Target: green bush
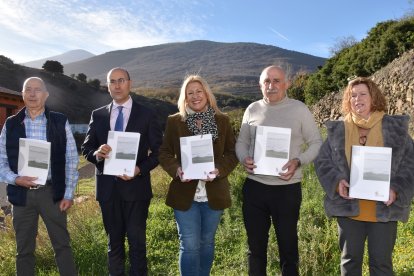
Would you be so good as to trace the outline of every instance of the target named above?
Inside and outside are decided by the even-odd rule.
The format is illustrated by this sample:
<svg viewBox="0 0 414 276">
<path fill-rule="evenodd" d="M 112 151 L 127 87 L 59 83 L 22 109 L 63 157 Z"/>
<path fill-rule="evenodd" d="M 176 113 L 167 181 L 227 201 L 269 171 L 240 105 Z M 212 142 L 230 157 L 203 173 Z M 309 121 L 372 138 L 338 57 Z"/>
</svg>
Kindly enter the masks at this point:
<svg viewBox="0 0 414 276">
<path fill-rule="evenodd" d="M 405 52 L 414 47 L 414 16 L 410 16 L 399 20 L 392 20 L 379 23 L 369 31 L 367 37 L 360 42 L 350 47 L 346 47 L 327 60 L 322 68 L 309 76 L 303 92 L 305 100 L 308 105 L 314 104 L 325 95 L 329 93 L 341 90 L 346 86 L 348 77 L 355 76 L 367 76 L 371 75 Z"/>
</svg>

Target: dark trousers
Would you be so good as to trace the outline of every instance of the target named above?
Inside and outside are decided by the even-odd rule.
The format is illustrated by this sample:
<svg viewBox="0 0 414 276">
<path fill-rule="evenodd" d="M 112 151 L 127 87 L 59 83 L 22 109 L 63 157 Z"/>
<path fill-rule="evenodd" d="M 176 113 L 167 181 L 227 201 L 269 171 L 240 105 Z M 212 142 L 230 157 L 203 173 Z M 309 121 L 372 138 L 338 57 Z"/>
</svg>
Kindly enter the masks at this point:
<svg viewBox="0 0 414 276">
<path fill-rule="evenodd" d="M 280 267 L 283 275 L 298 275 L 298 265 L 299 261 L 298 246 L 297 225 L 299 217 L 299 212 L 302 198 L 301 183 L 274 186 L 270 185 L 266 185 L 248 178 L 246 178 L 243 188 L 243 212 L 244 222 L 247 234 L 249 251 L 248 254 L 248 263 L 249 275 L 258 276 L 266 275 L 267 257 L 267 250 L 270 226 L 273 222 L 279 250 L 280 262 Z"/>
<path fill-rule="evenodd" d="M 358 221 L 343 217 L 338 217 L 339 242 L 342 253 L 341 256 L 341 275 L 362 275 L 362 269 L 365 241 L 368 240 L 369 270 L 371 276 L 382 275 L 394 275 L 393 271 L 392 254 L 396 239 L 397 233 L 397 222 L 370 222 Z"/>
<path fill-rule="evenodd" d="M 146 222 L 148 215 L 150 200 L 129 201 L 123 201 L 115 190 L 111 199 L 107 201 L 99 201 L 100 205 L 105 229 L 108 236 L 108 269 L 111 276 L 125 275 L 125 238 L 127 237 L 129 248 L 129 252 L 130 270 L 129 275 L 147 275 L 146 240 Z"/>
<path fill-rule="evenodd" d="M 16 260 L 16 275 L 26 276 L 35 275 L 35 256 L 36 238 L 38 231 L 38 221 L 40 216 L 43 220 L 49 235 L 52 246 L 55 254 L 55 258 L 59 271 L 59 275 L 66 275 L 70 276 L 77 275 L 77 272 L 70 243 L 70 238 L 67 229 L 67 213 L 60 211 L 59 202 L 53 203 L 53 194 L 51 186 L 46 186 L 35 190 L 27 190 L 26 206 L 13 206 L 13 225 L 15 230 L 17 251 Z"/>
</svg>

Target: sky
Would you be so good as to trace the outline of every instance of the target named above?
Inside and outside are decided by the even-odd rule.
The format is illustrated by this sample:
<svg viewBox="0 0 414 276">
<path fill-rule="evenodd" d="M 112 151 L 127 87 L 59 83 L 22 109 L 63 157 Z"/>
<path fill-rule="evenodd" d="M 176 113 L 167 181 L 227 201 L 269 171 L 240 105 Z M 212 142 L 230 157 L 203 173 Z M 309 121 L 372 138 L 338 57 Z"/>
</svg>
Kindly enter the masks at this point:
<svg viewBox="0 0 414 276">
<path fill-rule="evenodd" d="M 71 50 L 82 49 L 97 55 L 110 51 L 148 46 L 174 42 L 183 42 L 195 40 L 208 40 L 220 42 L 251 42 L 269 45 L 326 58 L 330 56 L 330 51 L 340 39 L 352 36 L 358 41 L 366 37 L 368 31 L 378 23 L 388 20 L 397 20 L 408 14 L 413 14 L 414 0 L 287 0 L 283 1 L 271 0 L 132 0 L 125 1 L 87 0 L 0 0 L 0 54 L 12 59 L 16 63 L 20 63 L 58 55 Z"/>
</svg>

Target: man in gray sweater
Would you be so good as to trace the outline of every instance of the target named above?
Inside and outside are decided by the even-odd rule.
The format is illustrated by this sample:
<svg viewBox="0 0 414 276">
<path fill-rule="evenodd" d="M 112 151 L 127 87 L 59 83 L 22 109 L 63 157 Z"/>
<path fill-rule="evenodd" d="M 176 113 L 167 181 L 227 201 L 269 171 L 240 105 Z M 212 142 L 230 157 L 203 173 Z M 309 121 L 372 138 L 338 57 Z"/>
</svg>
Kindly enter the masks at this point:
<svg viewBox="0 0 414 276">
<path fill-rule="evenodd" d="M 252 103 L 247 108 L 244 114 L 242 124 L 236 146 L 236 151 L 238 158 L 248 173 L 243 188 L 243 216 L 248 239 L 249 250 L 248 255 L 249 275 L 266 275 L 268 235 L 272 222 L 276 232 L 279 250 L 281 275 L 298 275 L 298 265 L 299 261 L 297 227 L 302 196 L 301 187 L 301 164 L 308 164 L 317 156 L 322 140 L 312 114 L 304 103 L 290 98 L 285 94 L 290 84 L 283 69 L 276 66 L 269 66 L 262 71 L 259 84 L 264 98 Z M 289 128 L 291 132 L 291 137 L 289 153 L 289 160 L 282 169 L 286 171 L 277 176 L 255 174 L 256 167 L 253 155 L 255 143 L 256 129 L 258 125 L 285 128 Z"/>
</svg>

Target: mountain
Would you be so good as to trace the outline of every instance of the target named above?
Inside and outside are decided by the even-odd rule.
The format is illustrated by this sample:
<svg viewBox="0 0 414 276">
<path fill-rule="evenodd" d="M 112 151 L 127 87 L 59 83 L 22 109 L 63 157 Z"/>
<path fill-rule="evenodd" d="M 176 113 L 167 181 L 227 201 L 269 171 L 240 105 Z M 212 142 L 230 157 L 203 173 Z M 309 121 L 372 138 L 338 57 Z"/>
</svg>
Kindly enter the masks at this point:
<svg viewBox="0 0 414 276">
<path fill-rule="evenodd" d="M 133 86 L 139 93 L 147 88 L 154 88 L 154 91 L 167 90 L 176 91 L 187 73 L 199 73 L 204 76 L 212 87 L 214 92 L 228 92 L 239 95 L 248 94 L 260 95 L 258 84 L 259 75 L 264 67 L 279 62 L 284 62 L 291 68 L 293 73 L 300 70 L 313 71 L 324 63 L 325 59 L 293 51 L 286 50 L 273 46 L 254 43 L 223 43 L 208 41 L 193 41 L 180 43 L 172 43 L 110 52 L 85 59 L 80 61 L 64 64 L 65 75 L 48 73 L 42 70 L 19 65 L 6 58 L 4 62 L 0 64 L 0 85 L 19 92 L 25 78 L 32 76 L 38 76 L 44 79 L 50 92 L 47 104 L 53 109 L 67 114 L 71 123 L 88 123 L 90 116 L 90 112 L 94 109 L 110 102 L 110 98 L 105 88 L 99 90 L 67 76 L 82 73 L 87 75 L 88 79 L 98 78 L 104 86 L 106 82 L 106 74 L 111 68 L 119 66 L 127 69 L 130 73 L 133 80 Z M 169 103 L 136 95 L 132 95 L 141 102 L 157 109 L 162 124 L 169 115 L 177 110 L 175 103 Z"/>
<path fill-rule="evenodd" d="M 217 88 L 215 92 L 247 93 L 252 92 L 257 93 L 258 77 L 264 67 L 279 62 L 287 64 L 294 73 L 302 70 L 310 72 L 315 70 L 325 62 L 324 58 L 314 56 L 298 52 L 287 50 L 273 46 L 254 43 L 224 43 L 200 40 L 180 43 L 171 43 L 109 52 L 84 60 L 71 63 L 64 65 L 64 71 L 66 75 L 84 73 L 90 79 L 98 78 L 102 83 L 106 83 L 106 74 L 112 67 L 124 67 L 129 71 L 135 86 L 151 88 L 164 87 L 178 87 L 187 73 L 199 73 L 208 80 L 211 86 Z"/>
<path fill-rule="evenodd" d="M 49 96 L 46 103 L 52 110 L 61 112 L 67 115 L 70 123 L 84 124 L 89 122 L 91 111 L 97 108 L 107 104 L 112 101 L 106 88 L 97 89 L 85 83 L 80 82 L 63 74 L 55 74 L 47 72 L 43 70 L 27 67 L 13 63 L 10 59 L 3 58 L 3 60 L 0 55 L 0 86 L 16 91 L 21 91 L 24 80 L 29 77 L 36 76 L 42 78 L 45 82 L 49 92 Z M 146 98 L 132 93 L 131 96 L 139 102 L 156 110 L 159 117 L 159 123 L 163 126 L 168 115 L 177 111 L 176 105 L 159 100 Z"/>
<path fill-rule="evenodd" d="M 47 60 L 51 60 L 58 61 L 62 64 L 70 63 L 79 61 L 95 56 L 95 55 L 89 52 L 84 50 L 78 49 L 79 50 L 74 50 L 66 52 L 62 54 L 37 60 L 32 61 L 24 63 L 21 64 L 28 67 L 31 67 L 41 69 L 43 65 Z"/>
</svg>

